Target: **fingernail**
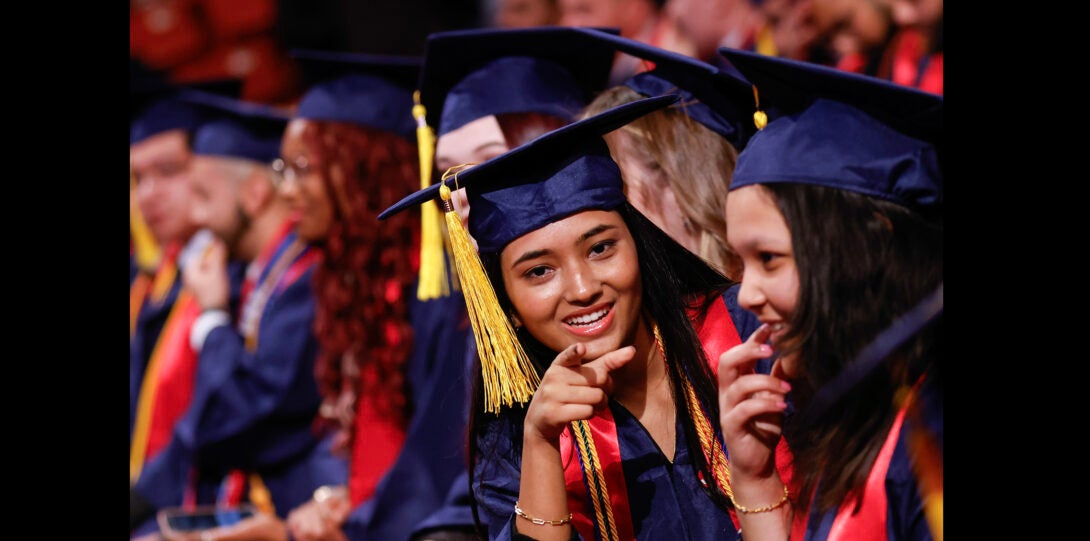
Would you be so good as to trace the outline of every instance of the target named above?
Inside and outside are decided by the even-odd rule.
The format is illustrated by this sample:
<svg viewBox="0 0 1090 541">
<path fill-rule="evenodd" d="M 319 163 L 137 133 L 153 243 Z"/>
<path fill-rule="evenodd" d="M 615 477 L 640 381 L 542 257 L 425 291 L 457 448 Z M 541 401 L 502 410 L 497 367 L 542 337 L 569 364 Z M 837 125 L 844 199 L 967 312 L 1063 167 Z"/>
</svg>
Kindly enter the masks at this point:
<svg viewBox="0 0 1090 541">
<path fill-rule="evenodd" d="M 782 390 L 786 391 L 790 391 L 791 389 L 791 385 L 786 381 L 781 381 L 780 385 Z"/>
<path fill-rule="evenodd" d="M 766 356 L 771 354 L 772 352 L 772 347 L 766 344 L 761 344 L 758 348 L 758 352 L 762 355 Z"/>
<path fill-rule="evenodd" d="M 776 403 L 776 406 L 781 409 L 785 409 L 787 406 L 787 405 L 784 401 L 780 400 L 779 399 Z"/>
</svg>

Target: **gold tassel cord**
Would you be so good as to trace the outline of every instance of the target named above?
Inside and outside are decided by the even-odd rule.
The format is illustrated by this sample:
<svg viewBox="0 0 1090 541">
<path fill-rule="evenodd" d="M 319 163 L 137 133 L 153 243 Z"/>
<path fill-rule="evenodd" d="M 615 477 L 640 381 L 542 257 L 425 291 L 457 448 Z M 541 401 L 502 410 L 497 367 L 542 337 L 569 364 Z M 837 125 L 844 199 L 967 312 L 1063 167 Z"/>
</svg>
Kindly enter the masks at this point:
<svg viewBox="0 0 1090 541">
<path fill-rule="evenodd" d="M 441 228 L 442 224 L 437 206 L 430 202 L 421 206 L 421 229 L 420 264 L 417 297 L 420 301 L 449 296 L 450 292 L 445 260 L 444 248 L 445 244 Z M 435 135 L 426 123 L 426 109 L 420 102 L 419 91 L 415 91 L 413 95 L 414 103 L 412 113 L 416 121 L 416 132 L 418 147 L 421 189 L 427 188 L 431 183 L 435 145 Z"/>
<path fill-rule="evenodd" d="M 688 379 L 683 377 L 684 391 L 686 395 L 689 413 L 694 422 L 705 455 L 715 481 L 726 496 L 733 501 L 733 492 L 731 486 L 727 459 L 725 453 L 716 436 L 714 430 L 697 397 L 691 383 Z M 658 324 L 656 322 L 653 327 L 654 337 L 661 356 L 665 363 L 667 358 Z"/>
<path fill-rule="evenodd" d="M 136 200 L 135 188 L 136 180 L 132 169 L 130 169 L 130 230 L 136 262 L 139 268 L 147 272 L 151 272 L 159 265 L 162 251 L 143 218 Z"/>
<path fill-rule="evenodd" d="M 595 512 L 595 520 L 602 534 L 603 541 L 617 541 L 617 530 L 604 473 L 601 466 L 588 420 L 578 420 L 571 423 L 579 453 L 584 458 L 582 463 L 587 486 L 588 497 L 591 501 Z"/>
<path fill-rule="evenodd" d="M 439 190 L 445 212 L 445 216 L 458 276 L 465 299 L 478 351 L 481 358 L 483 386 L 485 394 L 485 412 L 498 413 L 501 405 L 512 406 L 515 402 L 527 403 L 540 381 L 537 373 L 518 340 L 511 324 L 499 304 L 497 297 L 469 236 L 462 226 L 461 220 L 453 206 L 450 188 L 444 183 Z"/>
</svg>

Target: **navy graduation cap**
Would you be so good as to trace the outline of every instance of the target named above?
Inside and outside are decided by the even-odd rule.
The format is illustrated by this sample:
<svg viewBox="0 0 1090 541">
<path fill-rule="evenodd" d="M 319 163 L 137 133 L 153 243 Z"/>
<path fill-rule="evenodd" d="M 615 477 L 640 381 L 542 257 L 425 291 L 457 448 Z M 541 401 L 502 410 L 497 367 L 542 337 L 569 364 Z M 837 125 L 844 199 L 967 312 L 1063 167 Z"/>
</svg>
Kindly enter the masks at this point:
<svg viewBox="0 0 1090 541">
<path fill-rule="evenodd" d="M 202 121 L 200 108 L 179 98 L 179 92 L 185 89 L 195 89 L 230 96 L 238 96 L 242 87 L 240 80 L 214 80 L 183 84 L 172 83 L 163 72 L 150 68 L 138 60 L 130 57 L 130 146 L 157 134 L 175 129 L 192 130 Z"/>
<path fill-rule="evenodd" d="M 430 34 L 425 45 L 424 64 L 419 82 L 420 100 L 426 111 L 426 122 L 441 136 L 472 121 L 485 116 L 506 113 L 537 112 L 575 120 L 594 96 L 606 87 L 615 54 L 614 48 L 570 27 L 547 26 L 519 29 L 481 29 L 448 31 Z"/>
<path fill-rule="evenodd" d="M 415 56 L 380 55 L 346 52 L 299 49 L 291 51 L 290 56 L 300 63 L 307 89 L 299 101 L 295 114 L 297 118 L 325 121 L 346 122 L 387 131 L 411 139 L 415 136 L 415 124 L 412 114 L 413 101 L 412 94 L 419 76 L 422 60 Z"/>
<path fill-rule="evenodd" d="M 191 146 L 194 154 L 248 159 L 259 162 L 269 163 L 279 157 L 281 140 L 284 129 L 290 119 L 290 113 L 275 107 L 212 94 L 195 90 L 188 90 L 179 94 L 182 100 L 202 107 L 205 120 L 194 129 Z"/>
<path fill-rule="evenodd" d="M 943 198 L 942 141 L 942 97 L 879 79 L 820 65 L 721 47 L 720 51 L 754 86 L 758 109 L 754 119 L 760 124 L 762 114 L 767 115 L 767 125 L 753 136 L 739 156 L 730 189 L 752 184 L 782 182 L 806 183 L 849 190 L 888 200 L 919 211 L 941 211 Z"/>
<path fill-rule="evenodd" d="M 471 167 L 406 197 L 380 214 L 379 219 L 441 197 L 458 274 L 481 361 L 486 412 L 497 413 L 501 406 L 528 402 L 540 380 L 506 317 L 480 261 L 450 201 L 450 190 L 465 187 L 471 209 L 469 227 L 481 253 L 498 253 L 511 241 L 525 234 L 579 212 L 592 209 L 613 210 L 625 201 L 620 171 L 601 136 L 641 116 L 676 102 L 679 96 L 667 95 L 630 102 L 552 131 L 490 160 Z"/>
<path fill-rule="evenodd" d="M 623 84 L 645 97 L 657 96 L 672 92 L 680 95 L 682 100 L 675 106 L 681 109 L 691 118 L 724 137 L 737 149 L 743 148 L 749 137 L 756 131 L 751 120 L 754 103 L 753 93 L 749 82 L 736 74 L 696 59 L 631 39 L 608 33 L 592 28 L 579 28 L 576 30 L 614 47 L 619 51 L 653 63 L 655 68 L 628 78 Z"/>
<path fill-rule="evenodd" d="M 465 187 L 471 210 L 469 228 L 481 252 L 498 252 L 515 238 L 582 210 L 615 208 L 625 200 L 620 172 L 601 136 L 653 111 L 674 103 L 679 99 L 677 95 L 666 95 L 631 102 L 549 132 L 525 144 L 408 196 L 379 215 L 379 220 L 410 207 L 435 199 L 444 184 L 451 190 Z"/>
</svg>

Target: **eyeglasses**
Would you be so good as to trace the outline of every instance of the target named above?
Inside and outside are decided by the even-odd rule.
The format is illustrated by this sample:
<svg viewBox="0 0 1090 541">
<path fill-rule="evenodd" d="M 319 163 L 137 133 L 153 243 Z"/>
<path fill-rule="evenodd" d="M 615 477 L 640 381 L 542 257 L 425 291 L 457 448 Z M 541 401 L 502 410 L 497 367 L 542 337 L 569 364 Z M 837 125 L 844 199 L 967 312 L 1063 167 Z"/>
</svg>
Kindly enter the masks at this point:
<svg viewBox="0 0 1090 541">
<path fill-rule="evenodd" d="M 278 189 L 287 182 L 299 182 L 304 178 L 311 173 L 312 169 L 309 162 L 305 156 L 300 156 L 290 163 L 281 158 L 274 159 L 270 167 L 278 174 L 275 182 Z"/>
</svg>

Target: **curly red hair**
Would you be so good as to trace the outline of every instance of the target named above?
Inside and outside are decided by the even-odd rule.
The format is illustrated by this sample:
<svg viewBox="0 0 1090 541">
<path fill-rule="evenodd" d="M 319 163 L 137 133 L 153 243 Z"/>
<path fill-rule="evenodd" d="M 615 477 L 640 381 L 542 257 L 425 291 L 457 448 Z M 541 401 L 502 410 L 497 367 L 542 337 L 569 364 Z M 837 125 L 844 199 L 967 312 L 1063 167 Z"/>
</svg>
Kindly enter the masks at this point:
<svg viewBox="0 0 1090 541">
<path fill-rule="evenodd" d="M 313 277 L 317 301 L 315 331 L 321 345 L 315 368 L 320 391 L 326 403 L 338 410 L 344 435 L 337 448 L 351 448 L 357 399 L 371 400 L 375 412 L 404 426 L 411 415 L 404 367 L 413 347 L 413 331 L 409 320 L 408 299 L 417 276 L 420 220 L 417 212 L 400 213 L 380 222 L 377 214 L 419 188 L 418 158 L 415 145 L 392 133 L 345 123 L 312 121 L 303 134 L 305 143 L 314 151 L 315 161 L 333 203 L 334 222 L 326 238 L 316 243 L 324 255 Z"/>
</svg>

